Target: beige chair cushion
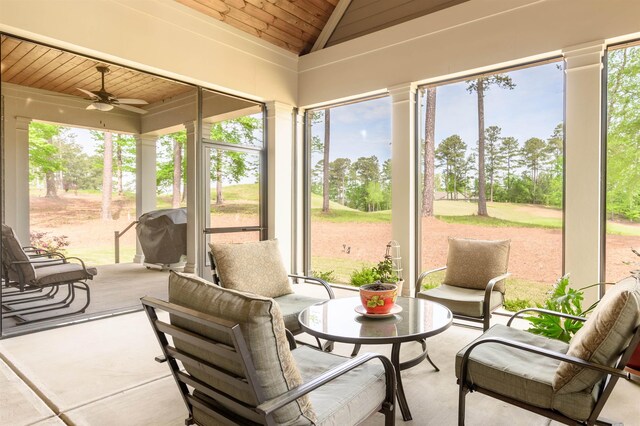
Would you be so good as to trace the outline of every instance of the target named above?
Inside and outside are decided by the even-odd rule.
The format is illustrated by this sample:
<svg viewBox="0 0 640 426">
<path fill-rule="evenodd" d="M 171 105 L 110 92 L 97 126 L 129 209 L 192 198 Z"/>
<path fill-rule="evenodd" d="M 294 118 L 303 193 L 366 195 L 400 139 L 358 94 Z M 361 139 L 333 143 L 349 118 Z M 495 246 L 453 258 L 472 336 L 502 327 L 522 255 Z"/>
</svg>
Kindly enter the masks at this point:
<svg viewBox="0 0 640 426">
<path fill-rule="evenodd" d="M 628 345 L 636 328 L 640 323 L 640 286 L 634 278 L 628 278 L 618 283 L 605 294 L 592 314 L 572 339 L 567 354 L 573 356 L 602 365 L 613 366 L 622 352 Z M 559 365 L 554 377 L 553 388 L 559 393 L 570 393 L 592 388 L 602 377 L 601 373 L 564 362 Z"/>
<path fill-rule="evenodd" d="M 169 302 L 183 306 L 239 324 L 256 371 L 258 385 L 262 390 L 266 399 L 270 399 L 304 383 L 287 343 L 282 315 L 277 304 L 272 299 L 222 288 L 195 276 L 172 272 L 169 278 Z M 277 411 L 274 416 L 277 424 L 289 425 L 303 423 L 307 424 L 316 418 L 309 398 L 305 396 Z M 178 349 L 194 355 L 220 368 L 243 375 L 241 366 L 175 338 L 174 343 Z M 257 405 L 250 393 L 239 390 L 192 366 L 186 366 L 187 371 L 195 377 L 248 404 Z M 176 325 L 201 335 L 213 338 L 219 341 L 228 340 L 210 328 L 173 316 L 170 321 Z M 198 410 L 194 415 L 199 424 L 215 424 L 215 421 L 202 411 Z"/>
<path fill-rule="evenodd" d="M 312 391 L 309 395 L 317 415 L 317 425 L 358 425 L 380 409 L 381 403 L 385 399 L 386 389 L 384 368 L 377 359 L 366 363 Z M 305 384 L 350 359 L 301 345 L 291 352 L 299 365 Z"/>
<path fill-rule="evenodd" d="M 484 318 L 484 300 L 485 294 L 484 290 L 480 290 L 451 286 L 444 284 L 435 288 L 416 293 L 416 297 L 433 301 L 442 304 L 451 310 L 453 314 L 479 318 Z M 502 293 L 498 291 L 492 291 L 490 298 L 490 310 L 493 311 L 503 305 L 504 297 Z"/>
<path fill-rule="evenodd" d="M 43 287 L 47 286 L 56 285 L 60 283 L 84 281 L 88 279 L 92 279 L 97 273 L 97 269 L 92 267 L 84 269 L 81 264 L 75 263 L 60 263 L 42 267 L 36 269 L 36 278 L 32 284 Z"/>
<path fill-rule="evenodd" d="M 503 240 L 495 241 L 449 238 L 449 243 L 446 274 L 443 283 L 452 286 L 479 289 L 485 289 L 490 280 L 507 272 L 510 244 L 510 240 Z M 503 293 L 505 292 L 505 284 L 504 280 L 496 284 L 494 289 Z"/>
<path fill-rule="evenodd" d="M 216 264 L 216 272 L 223 287 L 240 291 L 253 293 L 268 297 L 277 297 L 294 292 L 283 264 L 277 240 L 263 241 L 231 244 L 221 243 L 211 243 L 210 248 Z"/>
<path fill-rule="evenodd" d="M 568 394 L 558 394 L 553 391 L 552 381 L 560 361 L 497 343 L 488 343 L 475 347 L 470 356 L 467 380 L 478 386 L 509 397 L 541 408 L 554 409 L 571 418 L 582 421 L 587 419 L 595 406 L 600 387 Z M 492 327 L 481 336 L 461 350 L 456 356 L 455 373 L 459 379 L 462 358 L 468 347 L 477 341 L 490 338 L 501 338 L 565 354 L 569 347 L 566 343 L 498 324 Z"/>
</svg>

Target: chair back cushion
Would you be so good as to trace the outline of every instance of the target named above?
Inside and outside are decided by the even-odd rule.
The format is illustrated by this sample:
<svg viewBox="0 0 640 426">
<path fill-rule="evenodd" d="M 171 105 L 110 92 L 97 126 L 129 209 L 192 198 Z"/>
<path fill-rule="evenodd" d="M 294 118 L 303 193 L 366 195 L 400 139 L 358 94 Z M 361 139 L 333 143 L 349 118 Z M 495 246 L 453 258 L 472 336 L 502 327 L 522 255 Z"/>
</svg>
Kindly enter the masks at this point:
<svg viewBox="0 0 640 426">
<path fill-rule="evenodd" d="M 210 243 L 211 252 L 215 261 L 215 266 L 217 274 L 223 287 L 240 291 L 253 293 L 267 297 L 277 297 L 288 294 L 294 293 L 283 263 L 277 240 L 268 240 L 264 241 L 239 243 Z"/>
<path fill-rule="evenodd" d="M 507 272 L 510 244 L 510 240 L 502 240 L 494 241 L 452 238 L 448 239 L 449 244 L 446 273 L 443 283 L 448 285 L 467 288 L 484 290 L 491 279 Z M 505 293 L 505 282 L 503 280 L 495 285 L 494 290 Z"/>
<path fill-rule="evenodd" d="M 20 261 L 29 261 L 29 258 L 24 251 L 13 229 L 5 224 L 2 224 L 3 262 L 7 267 L 9 274 L 9 278 L 13 281 L 19 281 L 18 271 L 21 271 L 25 281 L 24 284 L 31 283 L 35 278 L 35 268 L 29 263 L 15 264 L 11 266 L 11 262 Z"/>
<path fill-rule="evenodd" d="M 567 354 L 576 357 L 602 365 L 613 366 L 628 345 L 636 329 L 640 324 L 640 286 L 635 278 L 631 277 L 621 281 L 608 291 L 583 326 L 571 340 Z M 557 369 L 553 381 L 553 390 L 559 393 L 572 393 L 590 389 L 603 377 L 601 373 L 572 364 L 562 362 Z"/>
<path fill-rule="evenodd" d="M 243 336 L 246 342 L 248 351 L 256 371 L 257 386 L 266 401 L 302 384 L 302 378 L 289 348 L 285 333 L 284 323 L 277 303 L 272 299 L 222 288 L 193 275 L 172 272 L 169 278 L 169 301 L 231 322 L 239 324 Z M 308 397 L 304 396 L 275 412 L 274 417 L 277 424 L 307 424 L 316 418 Z M 243 365 L 200 348 L 174 337 L 175 347 L 217 367 L 241 376 L 245 376 Z M 214 388 L 250 405 L 254 406 L 263 401 L 257 401 L 252 393 L 240 390 L 224 381 L 192 366 L 185 365 L 186 370 L 193 376 Z M 227 335 L 191 321 L 172 316 L 171 320 L 172 324 L 198 334 L 231 345 Z M 199 416 L 207 416 L 203 412 L 199 412 Z"/>
</svg>

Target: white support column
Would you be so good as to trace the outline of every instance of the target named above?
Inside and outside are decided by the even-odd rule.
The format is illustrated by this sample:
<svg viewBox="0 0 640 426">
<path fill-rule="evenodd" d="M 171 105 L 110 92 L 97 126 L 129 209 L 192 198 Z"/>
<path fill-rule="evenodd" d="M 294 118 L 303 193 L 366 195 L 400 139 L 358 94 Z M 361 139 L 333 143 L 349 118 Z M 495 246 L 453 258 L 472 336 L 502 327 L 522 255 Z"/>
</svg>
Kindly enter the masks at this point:
<svg viewBox="0 0 640 426">
<path fill-rule="evenodd" d="M 12 195 L 9 190 L 5 194 L 5 201 L 7 208 L 7 216 L 5 219 L 8 224 L 13 227 L 19 239 L 23 245 L 30 245 L 30 211 L 29 188 L 29 125 L 32 120 L 31 118 L 17 116 L 15 119 L 15 137 L 13 149 L 13 155 L 5 157 L 5 164 L 7 171 L 13 170 L 12 176 L 8 176 L 9 173 L 5 172 L 6 188 L 15 188 Z M 5 155 L 8 154 L 5 150 Z"/>
<path fill-rule="evenodd" d="M 157 136 L 135 134 L 136 144 L 136 219 L 145 213 L 156 209 L 157 201 L 156 168 L 156 146 Z M 136 253 L 133 260 L 134 263 L 142 263 L 145 259 L 138 239 L 136 237 Z"/>
<path fill-rule="evenodd" d="M 565 245 L 564 249 L 565 259 L 564 269 L 571 274 L 571 287 L 581 287 L 598 282 L 600 278 L 601 236 L 601 178 L 601 134 L 602 82 L 601 77 L 602 61 L 605 45 L 603 40 L 563 49 L 566 64 L 565 113 L 565 177 Z M 587 290 L 585 297 L 585 307 L 598 298 L 597 288 Z"/>
<path fill-rule="evenodd" d="M 295 273 L 303 273 L 304 269 L 304 249 L 305 245 L 304 232 L 304 216 L 305 218 L 304 203 L 305 190 L 304 186 L 305 160 L 304 147 L 305 143 L 304 136 L 304 128 L 305 124 L 304 119 L 304 110 L 299 109 L 295 117 L 295 126 L 294 157 L 293 161 L 294 167 L 294 213 L 292 269 Z"/>
<path fill-rule="evenodd" d="M 414 285 L 416 261 L 415 192 L 415 102 L 416 88 L 414 84 L 403 84 L 388 88 L 392 101 L 392 237 L 399 243 L 402 259 L 404 284 L 402 296 L 410 296 L 414 294 Z"/>
<path fill-rule="evenodd" d="M 293 165 L 293 158 L 292 154 L 294 141 L 293 122 L 293 106 L 275 101 L 267 103 L 267 119 L 268 195 L 267 205 L 268 219 L 268 237 L 278 239 L 285 266 L 290 272 L 292 264 L 291 244 L 292 240 L 292 229 L 293 193 L 292 189 Z"/>
<path fill-rule="evenodd" d="M 197 122 L 187 122 L 183 124 L 185 125 L 187 137 L 186 146 L 186 165 L 187 215 L 187 258 L 184 272 L 191 273 L 196 273 L 199 253 L 199 243 L 200 241 L 198 232 L 199 228 L 198 199 L 198 193 L 200 188 L 197 184 L 198 162 L 200 157 L 198 135 L 196 131 Z"/>
</svg>

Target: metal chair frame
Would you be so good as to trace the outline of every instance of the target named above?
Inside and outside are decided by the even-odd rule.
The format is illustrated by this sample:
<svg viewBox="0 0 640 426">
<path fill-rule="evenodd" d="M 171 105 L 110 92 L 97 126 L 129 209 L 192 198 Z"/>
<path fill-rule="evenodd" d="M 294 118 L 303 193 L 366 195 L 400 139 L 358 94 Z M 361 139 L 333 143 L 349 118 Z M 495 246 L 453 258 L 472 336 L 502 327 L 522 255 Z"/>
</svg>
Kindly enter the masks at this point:
<svg viewBox="0 0 640 426">
<path fill-rule="evenodd" d="M 566 354 L 503 338 L 489 338 L 477 341 L 467 349 L 463 356 L 460 370 L 459 389 L 458 425 L 463 426 L 465 422 L 465 398 L 468 392 L 478 392 L 568 425 L 578 426 L 589 425 L 599 425 L 604 426 L 621 425 L 621 423 L 598 417 L 613 390 L 619 378 L 630 379 L 630 374 L 624 370 L 627 362 L 631 357 L 636 347 L 640 342 L 640 327 L 637 327 L 629 344 L 623 352 L 614 368 L 587 361 Z M 479 346 L 488 343 L 498 344 L 515 348 L 542 356 L 562 361 L 600 372 L 604 375 L 601 381 L 600 395 L 587 421 L 578 421 L 553 410 L 537 407 L 481 387 L 468 381 L 469 358 L 473 350 Z M 528 308 L 515 313 L 508 322 L 506 326 L 511 326 L 512 321 L 526 312 L 536 312 L 545 313 L 568 319 L 585 322 L 586 318 L 538 308 Z"/>
<path fill-rule="evenodd" d="M 395 395 L 396 387 L 395 372 L 390 360 L 382 355 L 370 353 L 350 359 L 317 377 L 268 401 L 258 383 L 256 371 L 239 324 L 175 304 L 144 296 L 141 301 L 163 353 L 164 358 L 155 358 L 159 362 L 168 362 L 173 377 L 178 387 L 189 414 L 185 425 L 198 424 L 193 417 L 194 407 L 204 411 L 222 425 L 276 425 L 273 414 L 277 410 L 338 377 L 371 360 L 379 359 L 384 366 L 386 383 L 385 399 L 380 405 L 379 410 L 385 417 L 385 425 L 390 426 L 395 424 Z M 167 335 L 213 353 L 220 357 L 230 359 L 242 366 L 243 372 L 240 376 L 210 364 L 206 361 L 177 349 L 169 343 Z M 247 392 L 252 396 L 253 403 L 244 403 L 200 380 L 180 368 L 179 361 L 184 365 L 196 366 L 217 379 Z M 208 338 L 158 319 L 157 310 L 165 311 L 171 315 L 194 322 L 222 333 L 232 344 L 226 343 Z M 200 395 L 193 394 L 188 388 L 196 390 Z M 289 335 L 289 343 L 295 345 Z"/>
<path fill-rule="evenodd" d="M 90 303 L 90 289 L 85 280 L 65 280 L 40 286 L 26 281 L 20 265 L 29 264 L 36 270 L 67 263 L 71 260 L 79 261 L 87 277 L 93 278 L 88 272 L 83 260 L 76 257 L 66 257 L 60 253 L 35 249 L 36 256 L 29 257 L 35 260 L 19 261 L 15 260 L 3 247 L 2 261 L 5 272 L 5 279 L 3 289 L 2 318 L 15 318 L 17 325 L 27 324 L 55 319 L 85 312 Z M 57 315 L 34 319 L 28 319 L 23 316 L 69 308 L 75 300 L 77 290 L 85 291 L 86 295 L 86 301 L 79 309 Z M 66 287 L 67 291 L 65 296 L 59 301 L 51 302 L 58 294 L 61 286 Z M 17 275 L 18 281 L 10 281 L 8 271 L 11 271 Z M 15 307 L 22 304 L 42 302 L 48 302 L 25 307 Z M 15 290 L 4 291 L 9 288 L 14 288 Z"/>
<path fill-rule="evenodd" d="M 492 310 L 490 302 L 491 295 L 494 288 L 497 283 L 509 277 L 512 273 L 506 273 L 493 278 L 488 282 L 484 292 L 483 309 L 483 313 L 482 317 L 475 317 L 459 314 L 452 312 L 455 319 L 473 322 L 482 324 L 483 331 L 486 331 L 490 326 L 490 322 L 492 315 L 498 308 Z M 444 266 L 438 268 L 423 272 L 419 276 L 416 282 L 415 293 L 417 298 L 426 298 L 425 296 L 420 294 L 422 288 L 422 284 L 425 278 L 431 274 L 445 270 L 448 267 Z"/>
</svg>

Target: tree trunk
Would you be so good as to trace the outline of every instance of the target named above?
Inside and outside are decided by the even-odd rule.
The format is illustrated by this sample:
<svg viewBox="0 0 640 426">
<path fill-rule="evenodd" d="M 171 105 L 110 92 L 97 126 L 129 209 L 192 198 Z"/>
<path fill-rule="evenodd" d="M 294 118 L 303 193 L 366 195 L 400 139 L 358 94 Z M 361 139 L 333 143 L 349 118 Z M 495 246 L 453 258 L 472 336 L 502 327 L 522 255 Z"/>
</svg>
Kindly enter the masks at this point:
<svg viewBox="0 0 640 426">
<path fill-rule="evenodd" d="M 57 191 L 55 171 L 46 171 L 45 174 L 46 189 L 46 193 L 45 198 L 57 198 L 58 196 Z M 54 139 L 53 137 L 48 140 L 48 144 L 54 144 Z"/>
<path fill-rule="evenodd" d="M 324 116 L 324 126 L 323 167 L 323 201 L 322 212 L 329 212 L 329 163 L 330 141 L 330 109 L 325 109 Z"/>
<path fill-rule="evenodd" d="M 172 207 L 176 208 L 180 206 L 181 196 L 182 170 L 182 146 L 177 140 L 173 140 L 173 180 L 172 203 Z"/>
<path fill-rule="evenodd" d="M 119 143 L 116 147 L 116 160 L 117 168 L 118 190 L 118 195 L 122 196 L 124 191 L 123 190 L 123 167 L 122 152 L 122 148 Z"/>
<path fill-rule="evenodd" d="M 490 201 L 493 202 L 494 186 L 494 177 L 493 172 L 490 176 Z"/>
<path fill-rule="evenodd" d="M 435 122 L 436 100 L 436 87 L 428 87 L 426 91 L 425 134 L 425 143 L 423 156 L 423 182 L 422 205 L 422 217 L 431 217 L 435 214 L 433 210 L 434 204 L 434 169 L 435 147 Z"/>
<path fill-rule="evenodd" d="M 223 154 L 221 150 L 217 150 L 216 159 L 216 205 L 222 205 L 224 201 L 222 191 L 222 156 Z"/>
<path fill-rule="evenodd" d="M 113 149 L 112 134 L 109 132 L 104 132 L 104 151 L 102 189 L 101 219 L 104 221 L 108 221 L 112 220 L 111 205 L 112 192 L 113 154 Z"/>
<path fill-rule="evenodd" d="M 483 78 L 478 78 L 477 83 L 478 120 L 478 133 L 479 137 L 478 144 L 478 216 L 488 216 L 486 202 L 485 157 L 485 140 L 484 117 L 484 84 L 485 82 Z"/>
</svg>

